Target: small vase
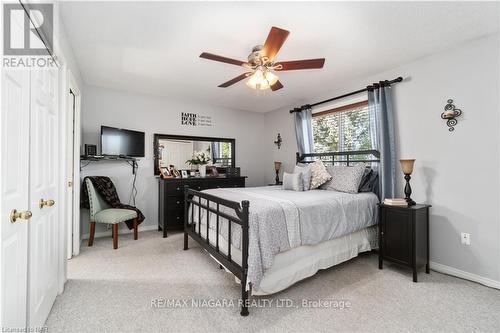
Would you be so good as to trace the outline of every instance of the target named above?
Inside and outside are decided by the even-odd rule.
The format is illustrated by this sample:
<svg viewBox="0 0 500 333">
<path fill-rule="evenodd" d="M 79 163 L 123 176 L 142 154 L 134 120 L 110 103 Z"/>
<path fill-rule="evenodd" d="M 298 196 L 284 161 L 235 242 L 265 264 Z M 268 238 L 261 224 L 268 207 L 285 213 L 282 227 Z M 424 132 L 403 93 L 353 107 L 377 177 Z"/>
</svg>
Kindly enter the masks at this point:
<svg viewBox="0 0 500 333">
<path fill-rule="evenodd" d="M 206 164 L 202 164 L 204 165 L 199 165 L 198 169 L 200 174 L 200 177 L 205 177 L 206 175 Z"/>
</svg>

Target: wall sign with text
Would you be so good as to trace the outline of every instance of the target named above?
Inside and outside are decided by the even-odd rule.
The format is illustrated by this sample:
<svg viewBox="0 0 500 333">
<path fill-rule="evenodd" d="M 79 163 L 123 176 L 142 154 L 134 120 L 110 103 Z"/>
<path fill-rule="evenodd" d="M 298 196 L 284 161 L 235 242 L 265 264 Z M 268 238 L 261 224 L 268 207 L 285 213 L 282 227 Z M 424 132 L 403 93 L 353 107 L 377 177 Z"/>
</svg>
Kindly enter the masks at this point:
<svg viewBox="0 0 500 333">
<path fill-rule="evenodd" d="M 182 112 L 181 115 L 181 123 L 182 125 L 195 126 L 212 126 L 212 123 L 211 116 L 202 115 L 194 113 L 186 113 Z"/>
</svg>

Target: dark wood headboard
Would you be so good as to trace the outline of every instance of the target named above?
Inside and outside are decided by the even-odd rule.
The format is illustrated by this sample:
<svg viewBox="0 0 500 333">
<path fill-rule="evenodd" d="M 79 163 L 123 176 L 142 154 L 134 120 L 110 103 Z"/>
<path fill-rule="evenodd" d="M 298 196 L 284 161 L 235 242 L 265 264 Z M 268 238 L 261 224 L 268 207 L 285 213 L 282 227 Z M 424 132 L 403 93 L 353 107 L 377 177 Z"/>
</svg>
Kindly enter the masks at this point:
<svg viewBox="0 0 500 333">
<path fill-rule="evenodd" d="M 311 163 L 317 160 L 317 159 L 321 159 L 325 164 L 329 164 L 333 165 L 337 164 L 350 166 L 349 165 L 363 162 L 368 164 L 380 162 L 380 155 L 379 151 L 375 150 L 363 150 L 359 151 L 334 152 L 320 153 L 314 153 L 302 154 L 296 153 L 296 163 Z"/>
</svg>

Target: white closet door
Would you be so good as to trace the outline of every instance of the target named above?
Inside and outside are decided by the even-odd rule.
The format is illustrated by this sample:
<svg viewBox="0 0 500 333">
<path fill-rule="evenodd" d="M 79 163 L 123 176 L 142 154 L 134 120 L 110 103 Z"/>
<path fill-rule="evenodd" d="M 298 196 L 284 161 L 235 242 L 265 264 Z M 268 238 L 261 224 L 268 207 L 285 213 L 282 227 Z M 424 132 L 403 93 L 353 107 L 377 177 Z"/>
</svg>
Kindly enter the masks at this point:
<svg viewBox="0 0 500 333">
<path fill-rule="evenodd" d="M 28 186 L 29 164 L 29 129 L 30 95 L 30 73 L 26 70 L 8 70 L 2 69 L 1 81 L 1 105 L 0 122 L 1 126 L 0 161 L 0 197 L 1 249 L 0 267 L 1 275 L 0 298 L 0 327 L 22 328 L 26 326 L 27 303 L 28 227 L 29 220 L 19 218 L 12 222 L 9 215 L 13 209 L 25 213 L 29 208 Z"/>
<path fill-rule="evenodd" d="M 166 140 L 161 143 L 164 145 L 164 149 L 162 151 L 162 161 L 165 167 L 170 165 L 174 165 L 178 170 L 185 169 L 190 169 L 190 166 L 186 164 L 186 161 L 192 159 L 193 151 L 193 143 L 190 141 L 168 141 Z"/>
<path fill-rule="evenodd" d="M 59 202 L 51 206 L 50 200 L 58 200 L 58 194 L 57 177 L 61 176 L 58 170 L 59 163 L 58 158 L 59 151 L 57 142 L 59 117 L 57 99 L 57 70 L 32 70 L 31 75 L 31 128 L 30 151 L 30 206 L 33 216 L 29 224 L 29 311 L 28 322 L 30 327 L 43 326 L 57 295 L 58 267 L 58 227 L 57 221 Z M 42 200 L 49 204 L 41 205 Z"/>
</svg>

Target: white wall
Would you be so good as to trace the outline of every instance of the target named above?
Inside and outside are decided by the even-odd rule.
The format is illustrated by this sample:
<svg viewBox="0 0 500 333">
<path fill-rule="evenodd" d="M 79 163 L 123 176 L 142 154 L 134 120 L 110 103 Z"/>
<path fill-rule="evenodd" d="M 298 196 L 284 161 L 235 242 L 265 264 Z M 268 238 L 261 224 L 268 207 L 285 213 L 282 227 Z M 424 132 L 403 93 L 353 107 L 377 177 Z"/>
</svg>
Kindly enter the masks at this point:
<svg viewBox="0 0 500 333">
<path fill-rule="evenodd" d="M 423 58 L 399 68 L 344 84 L 342 90 L 332 90 L 329 96 L 320 96 L 309 101 L 313 102 L 356 90 L 373 82 L 403 76 L 405 81 L 393 87 L 396 116 L 397 158 L 416 158 L 416 167 L 412 179 L 413 196 L 416 201 L 432 204 L 430 226 L 431 261 L 500 282 L 500 271 L 499 160 L 499 43 L 497 34 L 472 41 L 442 53 Z M 279 131 L 283 138 L 282 150 L 273 149 L 268 152 L 266 166 L 276 160 L 283 161 L 285 170 L 292 171 L 295 160 L 296 145 L 293 118 L 287 111 L 293 106 L 266 114 L 266 142 L 274 139 Z M 454 132 L 450 133 L 440 115 L 446 102 L 450 98 L 454 100 L 457 107 L 463 111 Z M 460 245 L 460 232 L 471 233 L 471 246 Z M 400 194 L 403 189 L 403 178 L 398 177 Z M 266 174 L 267 182 L 274 179 L 273 174 Z"/>
<path fill-rule="evenodd" d="M 137 180 L 138 193 L 136 199 L 136 205 L 145 214 L 146 218 L 141 227 L 157 225 L 158 217 L 158 181 L 153 172 L 153 133 L 235 138 L 236 142 L 236 165 L 241 167 L 241 174 L 249 177 L 246 183 L 250 186 L 262 185 L 264 181 L 262 169 L 263 150 L 270 146 L 273 142 L 264 142 L 261 133 L 264 126 L 264 115 L 259 113 L 239 111 L 187 102 L 176 102 L 160 97 L 125 92 L 90 86 L 85 86 L 82 104 L 82 119 L 83 135 L 82 144 L 99 144 L 100 132 L 101 125 L 105 125 L 142 131 L 146 132 L 145 158 L 140 158 Z M 128 203 L 131 194 L 133 177 L 130 166 L 123 162 L 95 162 L 82 169 L 82 178 L 88 175 L 98 175 L 109 176 L 114 182 L 122 203 Z M 197 127 L 181 125 L 180 118 L 181 112 L 192 112 L 212 117 L 212 127 Z M 82 234 L 88 234 L 88 211 L 84 210 L 82 216 Z M 102 225 L 96 232 L 104 230 Z"/>
</svg>

